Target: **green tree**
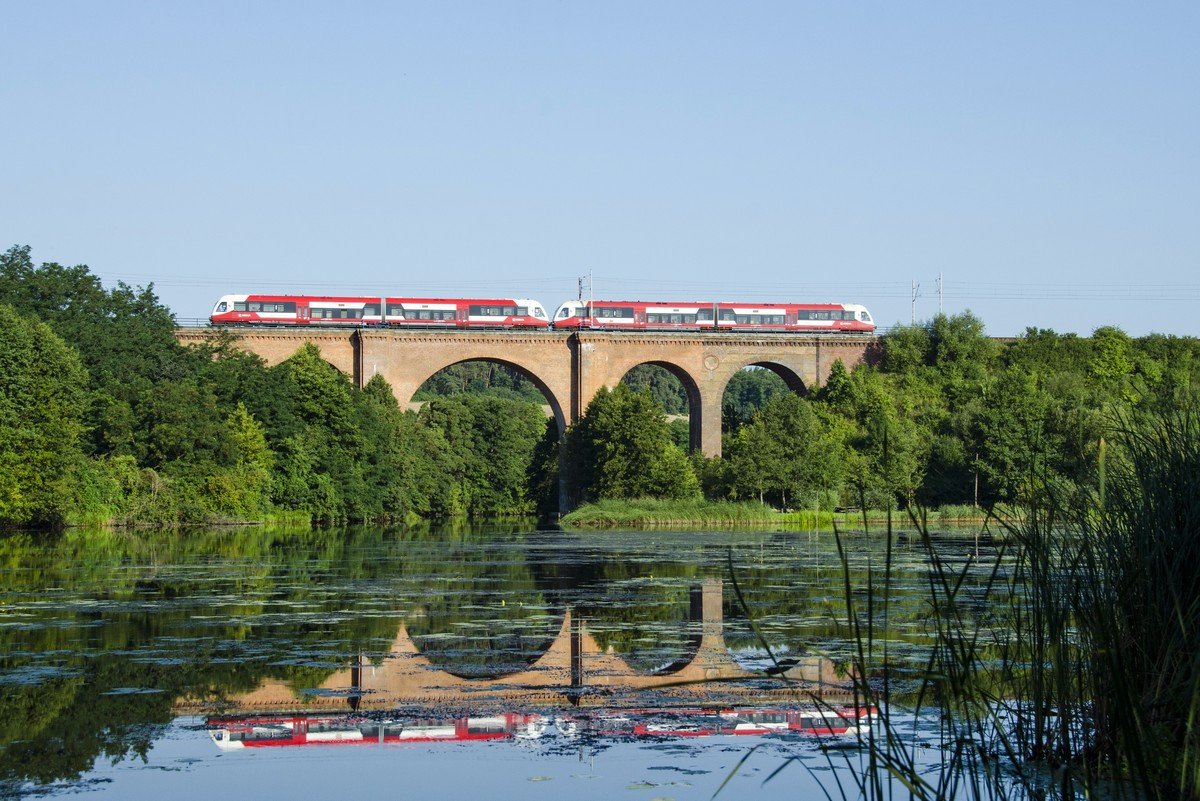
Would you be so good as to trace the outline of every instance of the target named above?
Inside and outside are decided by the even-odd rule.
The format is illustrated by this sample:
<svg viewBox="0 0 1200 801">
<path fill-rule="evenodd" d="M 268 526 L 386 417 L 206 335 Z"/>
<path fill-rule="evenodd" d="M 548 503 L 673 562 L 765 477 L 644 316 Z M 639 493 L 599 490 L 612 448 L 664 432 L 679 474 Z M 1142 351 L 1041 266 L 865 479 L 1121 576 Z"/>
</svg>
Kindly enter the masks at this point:
<svg viewBox="0 0 1200 801">
<path fill-rule="evenodd" d="M 614 389 L 602 388 L 589 405 L 583 417 L 567 431 L 566 456 L 569 489 L 577 500 L 592 500 L 632 498 L 691 498 L 699 496 L 699 483 L 684 452 L 673 444 L 664 413 L 648 391 L 635 392 L 625 385 L 619 385 Z"/>
<path fill-rule="evenodd" d="M 0 524 L 61 523 L 68 517 L 73 476 L 82 463 L 80 440 L 83 429 L 84 393 L 87 377 L 77 354 L 42 322 L 20 316 L 12 307 L 0 304 L 0 424 Z"/>
<path fill-rule="evenodd" d="M 686 389 L 680 379 L 665 368 L 657 364 L 647 363 L 638 365 L 628 371 L 620 381 L 635 391 L 648 390 L 667 415 L 688 415 L 690 407 Z"/>
<path fill-rule="evenodd" d="M 816 413 L 811 402 L 790 393 L 774 398 L 730 439 L 727 458 L 732 478 L 732 493 L 736 498 L 756 497 L 764 501 L 769 497 L 782 508 L 815 502 L 823 492 L 841 484 L 844 461 L 841 428 L 835 433 L 829 424 Z"/>
<path fill-rule="evenodd" d="M 752 366 L 743 369 L 733 375 L 724 390 L 722 404 L 722 423 L 724 432 L 731 434 L 750 421 L 755 412 L 762 408 L 773 398 L 789 393 L 789 388 L 783 379 L 772 370 L 756 366 Z"/>
</svg>

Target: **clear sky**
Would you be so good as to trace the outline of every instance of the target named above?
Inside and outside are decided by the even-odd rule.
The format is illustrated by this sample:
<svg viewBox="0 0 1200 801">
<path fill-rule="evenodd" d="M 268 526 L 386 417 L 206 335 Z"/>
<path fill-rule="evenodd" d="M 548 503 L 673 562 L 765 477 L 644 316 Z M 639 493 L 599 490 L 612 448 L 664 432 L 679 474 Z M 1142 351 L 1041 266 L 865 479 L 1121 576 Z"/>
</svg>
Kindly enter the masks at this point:
<svg viewBox="0 0 1200 801">
<path fill-rule="evenodd" d="M 29 243 L 36 261 L 89 264 L 107 282 L 150 283 L 182 319 L 206 316 L 221 293 L 247 291 L 533 296 L 550 307 L 575 294 L 577 276 L 592 273 L 595 298 L 829 300 L 866 303 L 882 324 L 909 320 L 911 283 L 919 281 L 918 320 L 938 312 L 937 275 L 942 274 L 944 311 L 974 310 L 996 335 L 1016 334 L 1029 325 L 1083 333 L 1113 323 L 1132 333 L 1200 334 L 1200 3 L 853 3 L 749 2 L 149 3 L 0 0 L 0 180 L 0 247 Z"/>
</svg>

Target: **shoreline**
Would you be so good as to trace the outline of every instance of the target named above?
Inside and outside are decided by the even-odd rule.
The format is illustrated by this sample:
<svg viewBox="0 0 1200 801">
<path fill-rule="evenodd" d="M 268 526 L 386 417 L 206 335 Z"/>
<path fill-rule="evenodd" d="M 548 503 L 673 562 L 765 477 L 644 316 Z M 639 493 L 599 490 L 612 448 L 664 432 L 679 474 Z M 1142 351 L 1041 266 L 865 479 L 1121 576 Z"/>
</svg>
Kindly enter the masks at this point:
<svg viewBox="0 0 1200 801">
<path fill-rule="evenodd" d="M 712 530 L 746 527 L 763 527 L 778 526 L 832 531 L 835 527 L 856 530 L 865 527 L 886 526 L 888 517 L 888 510 L 847 511 L 835 512 L 811 510 L 780 511 L 755 502 L 709 501 L 676 501 L 649 499 L 615 501 L 611 500 L 584 504 L 562 517 L 558 523 L 564 531 L 611 530 L 619 528 L 658 529 L 684 526 Z M 943 509 L 925 510 L 925 522 L 932 524 L 963 526 L 981 526 L 993 518 L 985 510 L 968 507 L 948 507 Z M 912 523 L 904 510 L 891 510 L 893 526 L 907 527 Z"/>
</svg>

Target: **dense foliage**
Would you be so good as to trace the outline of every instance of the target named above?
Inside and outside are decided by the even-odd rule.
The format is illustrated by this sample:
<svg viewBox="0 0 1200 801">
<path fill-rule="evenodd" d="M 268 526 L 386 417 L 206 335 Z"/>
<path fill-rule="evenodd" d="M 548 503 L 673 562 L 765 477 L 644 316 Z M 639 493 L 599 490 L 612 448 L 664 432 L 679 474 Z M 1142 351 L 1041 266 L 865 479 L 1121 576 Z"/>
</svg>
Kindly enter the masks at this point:
<svg viewBox="0 0 1200 801">
<path fill-rule="evenodd" d="M 568 490 L 573 500 L 599 500 L 619 498 L 686 498 L 700 495 L 699 484 L 685 454 L 673 441 L 666 417 L 649 390 L 635 391 L 624 383 L 612 390 L 602 389 L 592 401 L 582 418 L 568 430 L 564 445 Z"/>
<path fill-rule="evenodd" d="M 0 525 L 57 524 L 87 520 L 160 525 L 223 519 L 250 520 L 285 517 L 320 520 L 409 519 L 418 516 L 529 514 L 535 510 L 531 464 L 549 426 L 543 411 L 525 397 L 529 388 L 500 371 L 493 381 L 504 397 L 449 397 L 428 402 L 419 414 L 400 410 L 384 379 L 377 377 L 360 390 L 308 345 L 274 368 L 236 349 L 232 340 L 218 338 L 205 348 L 184 348 L 174 340 L 174 319 L 149 288 L 135 290 L 123 284 L 107 291 L 87 268 L 33 263 L 28 247 L 13 247 L 0 257 L 0 434 Z M 453 388 L 453 373 L 431 388 L 431 396 Z M 469 385 L 476 373 L 460 368 Z"/>
<path fill-rule="evenodd" d="M 173 317 L 149 288 L 104 288 L 85 266 L 34 265 L 28 247 L 13 247 L 0 256 L 0 460 L 0 525 L 38 525 L 85 521 L 156 524 L 291 517 L 320 520 L 545 514 L 584 500 L 705 497 L 819 511 L 837 507 L 990 505 L 1024 500 L 1027 473 L 1036 467 L 1081 490 L 1096 485 L 1100 442 L 1117 416 L 1172 408 L 1198 385 L 1200 340 L 1156 335 L 1136 340 L 1109 326 L 1087 338 L 1032 329 L 1011 343 L 996 343 L 969 312 L 895 330 L 882 338 L 880 363 L 849 370 L 837 362 L 823 386 L 796 396 L 772 370 L 752 366 L 733 377 L 724 395 L 724 458 L 688 457 L 688 395 L 678 378 L 655 363 L 634 368 L 615 390 L 602 390 L 560 442 L 537 387 L 515 369 L 479 361 L 449 366 L 419 388 L 420 412 L 402 410 L 379 376 L 360 389 L 308 346 L 273 368 L 237 349 L 234 340 L 217 336 L 204 348 L 185 348 L 175 342 Z"/>
</svg>

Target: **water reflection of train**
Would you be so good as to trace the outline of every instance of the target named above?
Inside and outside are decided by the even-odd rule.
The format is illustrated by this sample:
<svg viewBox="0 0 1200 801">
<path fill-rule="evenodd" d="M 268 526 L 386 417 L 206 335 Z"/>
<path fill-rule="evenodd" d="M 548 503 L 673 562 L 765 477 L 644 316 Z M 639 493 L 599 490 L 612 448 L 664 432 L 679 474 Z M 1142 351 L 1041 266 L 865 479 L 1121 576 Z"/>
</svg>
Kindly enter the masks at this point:
<svg viewBox="0 0 1200 801">
<path fill-rule="evenodd" d="M 799 734 L 819 736 L 864 735 L 876 716 L 874 709 L 865 707 L 843 707 L 838 709 L 740 708 L 716 710 L 650 710 L 627 713 L 607 713 L 600 718 L 600 733 L 618 736 L 626 733 L 634 736 L 685 737 L 731 735 Z"/>
<path fill-rule="evenodd" d="M 584 735 L 601 738 L 625 739 L 648 737 L 698 737 L 718 735 L 796 734 L 818 736 L 836 736 L 864 734 L 875 718 L 875 709 L 864 707 L 845 707 L 836 709 L 805 709 L 771 708 L 599 710 L 592 714 L 575 712 L 557 717 L 534 713 L 506 713 L 489 716 L 440 718 L 426 717 L 375 718 L 357 714 L 309 714 L 244 716 L 211 718 L 206 722 L 213 742 L 222 750 L 278 746 L 491 741 L 509 739 L 532 740 L 551 735 L 572 738 Z"/>
<path fill-rule="evenodd" d="M 279 716 L 250 716 L 208 719 L 207 726 L 214 743 L 224 751 L 252 747 L 387 743 L 401 743 L 491 740 L 540 736 L 545 720 L 543 715 L 509 714 L 475 717 L 437 718 L 412 717 L 389 719 L 376 719 L 354 714 L 296 714 Z"/>
</svg>

